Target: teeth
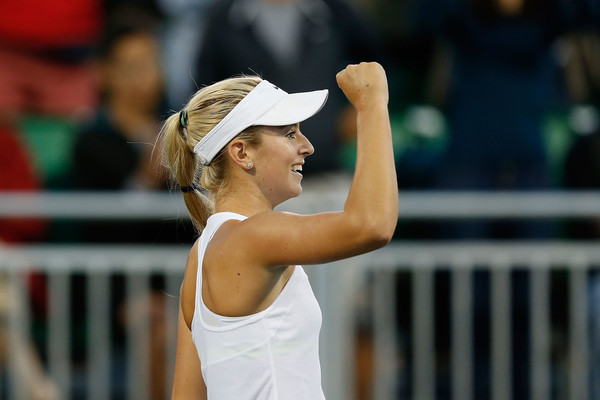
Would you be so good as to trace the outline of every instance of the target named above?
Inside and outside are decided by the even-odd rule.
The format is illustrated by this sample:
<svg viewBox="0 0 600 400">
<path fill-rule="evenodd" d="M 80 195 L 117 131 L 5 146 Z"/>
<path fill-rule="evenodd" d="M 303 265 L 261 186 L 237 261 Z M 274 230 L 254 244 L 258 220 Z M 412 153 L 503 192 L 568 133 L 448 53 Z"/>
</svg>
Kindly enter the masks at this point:
<svg viewBox="0 0 600 400">
<path fill-rule="evenodd" d="M 295 165 L 293 166 L 292 167 L 292 171 L 299 172 L 303 171 L 302 170 L 302 165 Z"/>
</svg>

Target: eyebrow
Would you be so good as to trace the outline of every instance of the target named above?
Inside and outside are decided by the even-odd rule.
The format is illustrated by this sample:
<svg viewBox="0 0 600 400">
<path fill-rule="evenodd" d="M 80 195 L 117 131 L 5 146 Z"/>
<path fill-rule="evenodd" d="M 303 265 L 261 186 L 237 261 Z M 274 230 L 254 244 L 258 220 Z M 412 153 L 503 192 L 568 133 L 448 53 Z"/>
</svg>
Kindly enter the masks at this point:
<svg viewBox="0 0 600 400">
<path fill-rule="evenodd" d="M 282 135 L 286 134 L 291 128 L 294 128 L 298 126 L 299 125 L 297 122 L 296 124 L 292 124 L 281 126 L 274 126 L 268 127 L 266 128 L 270 128 L 272 131 L 273 132 Z"/>
<path fill-rule="evenodd" d="M 288 124 L 290 125 L 278 126 L 272 127 L 274 130 L 282 134 L 286 132 L 290 129 L 294 127 L 296 127 L 297 124 Z"/>
</svg>

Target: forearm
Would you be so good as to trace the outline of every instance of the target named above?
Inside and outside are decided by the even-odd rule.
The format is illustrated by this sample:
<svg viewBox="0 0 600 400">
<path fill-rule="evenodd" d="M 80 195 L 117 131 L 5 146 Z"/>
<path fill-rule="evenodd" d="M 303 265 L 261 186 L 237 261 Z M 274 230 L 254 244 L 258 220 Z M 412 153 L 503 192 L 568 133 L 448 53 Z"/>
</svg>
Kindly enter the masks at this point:
<svg viewBox="0 0 600 400">
<path fill-rule="evenodd" d="M 386 102 L 380 101 L 372 104 L 358 112 L 357 121 L 357 157 L 354 178 L 346 204 L 345 211 L 359 218 L 362 224 L 366 224 L 384 232 L 393 232 L 396 225 L 398 213 L 398 192 L 390 125 L 388 111 Z"/>
</svg>

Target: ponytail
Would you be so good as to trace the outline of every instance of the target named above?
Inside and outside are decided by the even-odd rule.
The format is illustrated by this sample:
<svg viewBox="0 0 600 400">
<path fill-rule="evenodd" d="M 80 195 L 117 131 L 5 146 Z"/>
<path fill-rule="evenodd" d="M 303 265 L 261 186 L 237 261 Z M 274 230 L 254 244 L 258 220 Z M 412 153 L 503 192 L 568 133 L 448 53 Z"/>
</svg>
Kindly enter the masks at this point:
<svg viewBox="0 0 600 400">
<path fill-rule="evenodd" d="M 198 184 L 201 173 L 201 165 L 197 160 L 192 148 L 188 145 L 180 133 L 184 130 L 181 125 L 179 113 L 175 113 L 168 118 L 163 127 L 163 152 L 164 160 L 170 171 L 173 181 L 173 186 L 178 189 L 183 188 L 189 188 L 193 190 L 182 190 L 185 203 L 191 217 L 194 226 L 198 232 L 201 232 L 205 226 L 208 218 L 214 211 L 213 201 Z"/>
</svg>

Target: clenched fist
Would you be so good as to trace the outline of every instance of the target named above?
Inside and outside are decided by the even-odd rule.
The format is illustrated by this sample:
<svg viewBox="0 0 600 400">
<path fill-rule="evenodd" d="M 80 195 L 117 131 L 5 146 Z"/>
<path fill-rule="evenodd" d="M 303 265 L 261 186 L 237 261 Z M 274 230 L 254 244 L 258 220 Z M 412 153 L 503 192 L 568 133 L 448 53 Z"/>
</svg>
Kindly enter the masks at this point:
<svg viewBox="0 0 600 400">
<path fill-rule="evenodd" d="M 383 68 L 380 64 L 373 62 L 368 63 L 364 62 L 357 65 L 349 65 L 335 76 L 339 86 L 353 106 L 359 111 L 374 105 L 383 103 L 387 105 L 389 96 L 388 91 L 387 77 Z"/>
</svg>

